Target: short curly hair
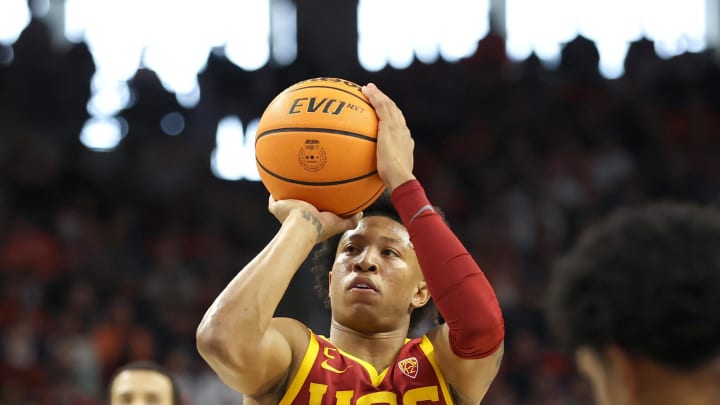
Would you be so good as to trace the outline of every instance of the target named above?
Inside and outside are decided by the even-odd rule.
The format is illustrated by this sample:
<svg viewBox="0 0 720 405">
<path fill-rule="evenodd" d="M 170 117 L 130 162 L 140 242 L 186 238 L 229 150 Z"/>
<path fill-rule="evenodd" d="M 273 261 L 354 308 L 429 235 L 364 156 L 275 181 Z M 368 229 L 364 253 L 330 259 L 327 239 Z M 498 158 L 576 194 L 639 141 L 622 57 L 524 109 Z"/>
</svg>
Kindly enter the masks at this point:
<svg viewBox="0 0 720 405">
<path fill-rule="evenodd" d="M 310 269 L 315 279 L 315 284 L 314 288 L 316 292 L 326 308 L 330 310 L 329 289 L 329 279 L 328 275 L 332 268 L 334 261 L 338 245 L 342 235 L 337 235 L 329 239 L 318 245 L 313 252 L 311 265 Z M 416 336 L 424 332 L 422 330 L 423 325 L 436 325 L 442 321 L 436 307 L 431 298 L 424 306 L 416 309 L 412 312 L 410 322 L 409 335 Z M 364 217 L 375 216 L 384 216 L 393 219 L 402 225 L 402 220 L 392 206 L 388 195 L 385 193 L 380 199 L 364 212 Z"/>
<path fill-rule="evenodd" d="M 617 345 L 632 355 L 644 357 L 678 370 L 692 370 L 702 366 L 720 354 L 720 211 L 686 203 L 656 202 L 643 207 L 621 209 L 585 231 L 574 248 L 555 264 L 547 296 L 546 309 L 551 330 L 567 350 L 573 351 L 583 345 L 598 350 L 611 344 Z"/>
</svg>

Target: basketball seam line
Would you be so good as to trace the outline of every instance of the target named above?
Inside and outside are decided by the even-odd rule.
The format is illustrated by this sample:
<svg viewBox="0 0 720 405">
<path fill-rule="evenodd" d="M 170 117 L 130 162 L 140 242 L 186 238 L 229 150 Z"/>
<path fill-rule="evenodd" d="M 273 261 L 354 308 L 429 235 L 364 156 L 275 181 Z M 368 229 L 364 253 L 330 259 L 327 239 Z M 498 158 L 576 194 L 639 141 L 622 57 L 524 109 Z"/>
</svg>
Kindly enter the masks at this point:
<svg viewBox="0 0 720 405">
<path fill-rule="evenodd" d="M 288 128 L 281 128 L 269 130 L 265 131 L 258 135 L 257 134 L 255 145 L 263 137 L 276 133 L 293 132 L 307 132 L 330 133 L 344 136 L 348 136 L 357 138 L 376 143 L 378 139 L 368 136 L 349 131 L 340 130 L 324 128 L 317 128 L 311 127 L 307 128 L 303 127 L 290 127 Z"/>
<path fill-rule="evenodd" d="M 357 210 L 362 207 L 369 203 L 368 202 L 373 200 L 384 190 L 385 186 L 383 183 L 374 194 L 364 202 L 356 207 L 350 210 L 340 214 L 337 214 L 340 216 L 347 215 L 347 214 Z"/>
<path fill-rule="evenodd" d="M 343 92 L 348 94 L 360 100 L 372 109 L 373 108 L 371 104 L 366 100 L 350 91 L 331 86 L 310 85 L 312 86 L 307 86 L 289 90 L 288 93 L 291 92 L 295 92 L 303 89 L 314 88 L 324 88 L 331 89 Z"/>
<path fill-rule="evenodd" d="M 291 179 L 277 174 L 269 170 L 256 159 L 256 161 L 259 167 L 272 176 L 276 178 L 286 182 L 300 185 L 315 186 L 326 186 L 339 185 L 349 183 L 360 180 L 375 175 L 378 171 L 373 171 L 363 175 L 354 178 L 336 181 L 326 182 L 310 182 L 298 180 Z"/>
</svg>

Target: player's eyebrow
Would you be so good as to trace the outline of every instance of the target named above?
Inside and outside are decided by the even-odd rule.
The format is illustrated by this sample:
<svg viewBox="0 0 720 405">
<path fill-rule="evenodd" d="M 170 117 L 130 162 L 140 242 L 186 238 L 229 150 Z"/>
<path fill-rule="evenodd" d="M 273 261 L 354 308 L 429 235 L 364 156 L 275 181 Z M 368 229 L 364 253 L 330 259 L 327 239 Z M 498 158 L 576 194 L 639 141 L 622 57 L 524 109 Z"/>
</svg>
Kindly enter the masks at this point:
<svg viewBox="0 0 720 405">
<path fill-rule="evenodd" d="M 402 243 L 402 240 L 396 238 L 385 236 L 381 236 L 380 239 L 385 242 L 389 243 L 394 244 Z"/>
<path fill-rule="evenodd" d="M 367 237 L 360 233 L 355 233 L 347 235 L 346 241 L 347 240 L 356 242 L 361 241 L 367 241 Z M 404 242 L 400 239 L 389 236 L 383 235 L 378 238 L 383 242 L 391 244 L 400 244 Z"/>
</svg>

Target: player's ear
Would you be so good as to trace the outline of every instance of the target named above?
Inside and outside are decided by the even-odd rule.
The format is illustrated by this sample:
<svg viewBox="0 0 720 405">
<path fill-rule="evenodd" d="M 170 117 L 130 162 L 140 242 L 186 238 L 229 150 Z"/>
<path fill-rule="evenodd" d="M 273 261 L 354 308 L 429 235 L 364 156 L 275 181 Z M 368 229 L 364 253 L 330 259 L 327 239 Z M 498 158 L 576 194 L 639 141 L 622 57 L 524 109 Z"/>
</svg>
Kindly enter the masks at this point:
<svg viewBox="0 0 720 405">
<path fill-rule="evenodd" d="M 641 389 L 636 361 L 625 351 L 616 345 L 611 345 L 602 351 L 607 363 L 610 376 L 619 383 L 618 388 L 622 390 L 622 395 L 632 399 L 637 398 Z"/>
<path fill-rule="evenodd" d="M 416 284 L 414 293 L 412 299 L 412 306 L 415 308 L 419 308 L 423 306 L 428 302 L 430 298 L 430 294 L 426 282 L 423 280 L 421 280 Z"/>
<path fill-rule="evenodd" d="M 597 404 L 612 404 L 615 397 L 612 393 L 618 389 L 618 383 L 614 380 L 610 374 L 610 367 L 609 363 L 602 353 L 593 348 L 586 346 L 581 346 L 575 350 L 575 358 L 578 369 L 583 376 L 590 382 Z"/>
</svg>

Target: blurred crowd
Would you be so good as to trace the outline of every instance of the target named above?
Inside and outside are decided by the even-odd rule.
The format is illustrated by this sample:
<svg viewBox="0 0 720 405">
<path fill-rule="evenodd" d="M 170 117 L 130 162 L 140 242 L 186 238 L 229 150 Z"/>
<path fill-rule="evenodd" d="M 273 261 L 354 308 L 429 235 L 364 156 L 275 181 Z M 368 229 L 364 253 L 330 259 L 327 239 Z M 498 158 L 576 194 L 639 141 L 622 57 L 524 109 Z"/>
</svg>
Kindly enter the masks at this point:
<svg viewBox="0 0 720 405">
<path fill-rule="evenodd" d="M 260 115 L 273 96 L 292 83 L 315 76 L 339 76 L 360 83 L 374 81 L 401 106 L 416 140 L 416 173 L 434 203 L 443 208 L 448 221 L 487 274 L 501 301 L 507 329 L 506 354 L 499 374 L 483 404 L 492 405 L 590 405 L 589 387 L 578 375 L 570 357 L 555 346 L 546 330 L 542 312 L 543 295 L 553 260 L 565 251 L 585 226 L 615 208 L 661 199 L 716 203 L 720 190 L 720 73 L 714 51 L 660 59 L 649 40 L 632 43 L 622 78 L 606 81 L 597 71 L 598 54 L 592 42 L 580 37 L 565 45 L 559 65 L 549 68 L 533 56 L 519 63 L 506 59 L 503 40 L 492 34 L 481 41 L 476 54 L 457 63 L 414 64 L 407 70 L 336 72 L 301 59 L 290 67 L 268 67 L 248 73 L 213 54 L 200 78 L 202 97 L 198 106 L 185 111 L 162 87 L 152 71 L 142 70 L 131 80 L 135 102 L 121 114 L 128 122 L 128 134 L 116 150 L 104 153 L 87 150 L 77 138 L 86 118 L 93 62 L 83 43 L 62 51 L 52 46 L 46 26 L 33 21 L 13 47 L 13 63 L 0 65 L 0 404 L 104 404 L 107 379 L 118 366 L 135 359 L 153 359 L 173 371 L 188 404 L 236 404 L 242 400 L 220 382 L 195 352 L 195 328 L 207 307 L 233 275 L 270 239 L 279 225 L 266 210 L 267 195 L 261 183 L 218 180 L 209 170 L 218 119 L 236 113 L 245 122 Z M 329 316 L 314 293 L 309 271 L 301 268 L 277 314 L 296 317 L 320 333 L 328 332 Z M 164 135 L 159 126 L 162 115 L 179 110 L 186 116 L 186 129 L 177 136 Z"/>
</svg>

